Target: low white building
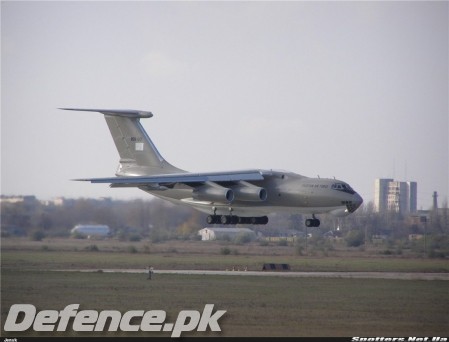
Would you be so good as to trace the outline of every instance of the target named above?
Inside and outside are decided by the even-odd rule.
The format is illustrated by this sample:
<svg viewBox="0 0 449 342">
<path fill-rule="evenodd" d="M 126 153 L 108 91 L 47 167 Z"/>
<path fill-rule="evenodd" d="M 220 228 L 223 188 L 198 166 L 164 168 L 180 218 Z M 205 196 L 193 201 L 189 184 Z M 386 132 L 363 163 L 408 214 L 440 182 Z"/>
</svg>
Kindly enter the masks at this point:
<svg viewBox="0 0 449 342">
<path fill-rule="evenodd" d="M 74 235 L 78 234 L 87 236 L 88 237 L 106 237 L 110 235 L 111 231 L 108 225 L 85 225 L 79 224 L 81 225 L 77 225 L 71 230 L 71 234 Z"/>
<path fill-rule="evenodd" d="M 255 232 L 248 228 L 211 228 L 207 227 L 199 230 L 198 235 L 201 235 L 201 240 L 205 241 L 208 240 L 214 240 L 228 238 L 232 240 L 239 236 L 248 234 L 252 240 L 256 238 Z"/>
</svg>

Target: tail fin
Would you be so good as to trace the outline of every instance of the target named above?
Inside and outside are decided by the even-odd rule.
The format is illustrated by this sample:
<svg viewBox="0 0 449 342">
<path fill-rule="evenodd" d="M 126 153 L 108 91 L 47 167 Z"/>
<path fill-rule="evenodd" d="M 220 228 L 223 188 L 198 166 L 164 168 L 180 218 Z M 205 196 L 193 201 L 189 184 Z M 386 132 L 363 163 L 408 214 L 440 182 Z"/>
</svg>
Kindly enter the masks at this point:
<svg viewBox="0 0 449 342">
<path fill-rule="evenodd" d="M 139 176 L 159 174 L 182 173 L 186 171 L 177 168 L 166 161 L 161 155 L 140 123 L 140 118 L 150 118 L 154 115 L 150 112 L 131 110 L 113 110 L 91 109 L 60 108 L 66 110 L 101 112 L 104 116 L 117 149 L 120 156 L 120 161 L 119 166 L 116 172 L 116 176 Z"/>
</svg>

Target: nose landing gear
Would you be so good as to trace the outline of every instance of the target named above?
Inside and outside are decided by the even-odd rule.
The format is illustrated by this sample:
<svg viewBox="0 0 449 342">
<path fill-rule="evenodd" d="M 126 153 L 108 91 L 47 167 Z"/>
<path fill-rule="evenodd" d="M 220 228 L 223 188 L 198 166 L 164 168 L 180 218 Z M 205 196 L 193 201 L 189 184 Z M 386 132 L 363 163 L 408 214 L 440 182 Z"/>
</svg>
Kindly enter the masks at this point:
<svg viewBox="0 0 449 342">
<path fill-rule="evenodd" d="M 306 219 L 305 224 L 308 227 L 319 227 L 320 225 L 320 220 L 315 217 L 315 215 L 311 215 L 314 217 L 311 219 Z"/>
</svg>

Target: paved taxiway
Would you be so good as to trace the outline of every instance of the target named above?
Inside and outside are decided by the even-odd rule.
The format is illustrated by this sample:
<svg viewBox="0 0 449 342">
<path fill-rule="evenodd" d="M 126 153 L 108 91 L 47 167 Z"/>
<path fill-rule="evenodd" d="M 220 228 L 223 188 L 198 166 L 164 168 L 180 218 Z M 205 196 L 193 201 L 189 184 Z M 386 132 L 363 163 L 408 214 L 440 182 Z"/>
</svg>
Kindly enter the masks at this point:
<svg viewBox="0 0 449 342">
<path fill-rule="evenodd" d="M 393 272 L 281 272 L 259 271 L 228 271 L 206 270 L 154 270 L 154 274 L 173 274 L 196 275 L 214 275 L 237 276 L 265 276 L 288 277 L 300 277 L 309 278 L 313 277 L 328 278 L 348 278 L 371 279 L 389 279 L 412 280 L 444 280 L 449 281 L 449 273 L 415 273 Z M 62 271 L 89 272 L 122 273 L 148 273 L 148 270 L 142 269 L 99 269 L 95 270 L 77 269 L 61 270 Z"/>
</svg>

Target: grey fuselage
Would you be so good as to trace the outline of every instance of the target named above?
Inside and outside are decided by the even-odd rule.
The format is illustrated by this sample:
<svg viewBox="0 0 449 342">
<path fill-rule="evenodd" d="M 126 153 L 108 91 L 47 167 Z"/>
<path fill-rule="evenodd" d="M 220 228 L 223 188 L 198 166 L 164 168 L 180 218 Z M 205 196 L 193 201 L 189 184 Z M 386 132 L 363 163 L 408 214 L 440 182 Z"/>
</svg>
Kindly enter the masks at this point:
<svg viewBox="0 0 449 342">
<path fill-rule="evenodd" d="M 235 200 L 231 203 L 204 201 L 199 201 L 192 198 L 193 189 L 189 186 L 182 184 L 176 184 L 173 189 L 159 190 L 143 190 L 153 195 L 176 204 L 182 204 L 192 206 L 205 213 L 218 215 L 261 216 L 276 212 L 282 212 L 302 214 L 315 214 L 330 213 L 336 216 L 344 216 L 353 212 L 359 207 L 363 200 L 356 192 L 335 189 L 335 184 L 344 185 L 350 189 L 347 183 L 335 179 L 317 178 L 311 178 L 289 172 L 259 170 L 264 176 L 263 180 L 250 182 L 253 186 L 264 188 L 267 193 L 266 201 L 252 202 Z"/>
</svg>

